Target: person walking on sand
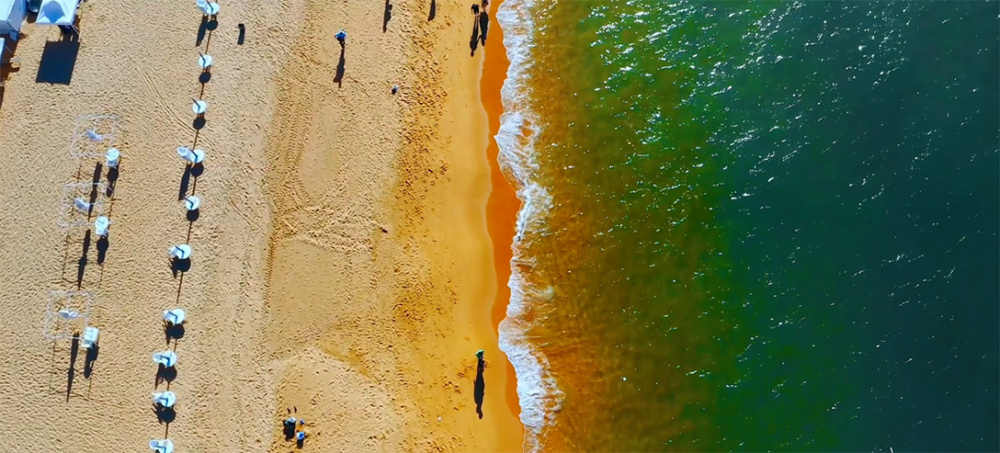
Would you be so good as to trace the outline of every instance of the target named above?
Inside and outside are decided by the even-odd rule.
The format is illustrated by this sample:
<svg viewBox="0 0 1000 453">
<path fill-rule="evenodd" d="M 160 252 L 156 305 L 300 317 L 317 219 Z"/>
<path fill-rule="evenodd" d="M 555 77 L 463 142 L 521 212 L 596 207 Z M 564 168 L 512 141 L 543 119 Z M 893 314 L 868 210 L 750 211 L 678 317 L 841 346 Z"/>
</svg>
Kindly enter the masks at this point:
<svg viewBox="0 0 1000 453">
<path fill-rule="evenodd" d="M 341 46 L 341 47 L 345 47 L 346 40 L 347 34 L 342 28 L 335 36 Z"/>
</svg>

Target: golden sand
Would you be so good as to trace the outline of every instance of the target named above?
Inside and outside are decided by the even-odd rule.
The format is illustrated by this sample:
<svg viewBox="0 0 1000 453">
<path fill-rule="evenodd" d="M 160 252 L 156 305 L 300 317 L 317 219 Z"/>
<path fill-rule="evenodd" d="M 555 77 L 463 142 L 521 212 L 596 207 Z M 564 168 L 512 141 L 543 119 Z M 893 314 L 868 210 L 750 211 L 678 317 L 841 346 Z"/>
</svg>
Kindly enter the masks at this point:
<svg viewBox="0 0 1000 453">
<path fill-rule="evenodd" d="M 509 383 L 490 310 L 498 289 L 484 210 L 491 190 L 487 154 L 487 118 L 478 96 L 482 56 L 468 57 L 472 18 L 467 3 L 437 1 L 430 21 L 431 2 L 397 2 L 383 33 L 384 3 L 343 1 L 223 2 L 218 27 L 195 46 L 201 17 L 192 2 L 101 0 L 82 5 L 79 52 L 69 85 L 35 83 L 47 41 L 58 40 L 58 29 L 26 25 L 15 50 L 22 68 L 9 74 L 0 109 L 0 142 L 7 167 L 0 181 L 0 226 L 10 233 L 2 249 L 0 350 L 0 451 L 75 452 L 143 451 L 150 439 L 170 437 L 179 451 L 254 452 L 294 450 L 279 432 L 289 410 L 307 421 L 305 451 L 519 451 L 522 430 L 504 397 Z M 90 181 L 99 159 L 74 160 L 69 153 L 75 118 L 84 113 L 114 114 L 119 117 L 115 144 L 124 154 L 114 194 L 104 201 L 112 223 L 106 256 L 91 242 L 78 288 L 95 296 L 89 324 L 101 328 L 98 357 L 86 374 L 82 350 L 75 357 L 72 388 L 67 385 L 72 343 L 44 340 L 42 330 L 50 290 L 75 291 L 86 228 L 58 227 L 63 184 Z M 204 174 L 189 179 L 187 191 L 203 198 L 200 218 L 188 223 L 179 196 L 185 167 L 173 149 L 193 142 L 191 98 L 202 95 L 209 104 L 206 126 L 197 134 L 198 147 L 207 150 Z M 182 306 L 190 316 L 182 339 L 167 344 L 161 324 L 162 310 Z M 174 381 L 156 383 L 152 352 L 175 347 L 180 360 Z M 476 349 L 486 349 L 484 419 L 476 417 L 473 389 Z M 168 388 L 179 396 L 173 422 L 157 422 L 149 395 Z M 174 275 L 168 266 L 166 248 L 186 241 L 194 248 L 190 271 Z M 215 58 L 211 81 L 203 88 L 198 82 L 198 49 Z M 340 77 L 340 48 L 332 35 L 341 27 L 349 33 Z M 237 46 L 237 22 L 246 24 L 246 43 Z"/>
</svg>

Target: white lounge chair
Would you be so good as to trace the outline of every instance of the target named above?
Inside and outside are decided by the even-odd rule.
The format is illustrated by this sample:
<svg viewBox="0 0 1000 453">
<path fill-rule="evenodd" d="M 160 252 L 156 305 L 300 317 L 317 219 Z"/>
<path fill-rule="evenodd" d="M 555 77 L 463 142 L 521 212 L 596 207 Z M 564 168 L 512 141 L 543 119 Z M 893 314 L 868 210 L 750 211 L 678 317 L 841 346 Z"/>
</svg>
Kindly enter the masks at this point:
<svg viewBox="0 0 1000 453">
<path fill-rule="evenodd" d="M 186 244 L 180 244 L 170 248 L 169 252 L 172 257 L 183 260 L 190 258 L 192 253 L 192 249 L 190 245 Z"/>
<path fill-rule="evenodd" d="M 176 365 L 178 358 L 176 352 L 172 351 L 163 351 L 161 352 L 157 352 L 152 355 L 154 363 L 156 363 L 165 367 L 170 368 Z"/>
<path fill-rule="evenodd" d="M 175 325 L 179 325 L 184 323 L 186 318 L 186 314 L 184 310 L 179 308 L 164 311 L 163 317 L 164 321 L 170 324 Z"/>
<path fill-rule="evenodd" d="M 89 349 L 93 347 L 98 342 L 99 334 L 99 329 L 95 327 L 87 327 L 84 331 L 81 341 L 81 348 L 85 349 Z"/>
<path fill-rule="evenodd" d="M 186 147 L 177 147 L 177 152 L 179 157 L 189 162 L 194 164 L 198 164 L 202 162 L 205 158 L 205 154 L 204 150 L 198 149 L 192 150 Z"/>
<path fill-rule="evenodd" d="M 152 393 L 152 398 L 155 405 L 161 406 L 165 408 L 169 408 L 173 406 L 176 402 L 176 396 L 174 392 L 170 391 L 165 391 L 163 392 L 158 392 Z"/>
<path fill-rule="evenodd" d="M 200 207 L 200 198 L 194 195 L 191 195 L 185 198 L 185 206 L 188 211 L 197 211 Z"/>
<path fill-rule="evenodd" d="M 120 151 L 116 148 L 110 148 L 106 153 L 106 165 L 110 168 L 117 168 L 119 163 L 120 155 Z"/>
<path fill-rule="evenodd" d="M 95 221 L 94 225 L 96 234 L 100 237 L 104 237 L 108 236 L 108 231 L 111 221 L 105 216 L 98 216 Z"/>
<path fill-rule="evenodd" d="M 158 453 L 172 453 L 174 449 L 174 446 L 171 440 L 166 439 L 161 440 L 152 440 L 148 443 L 150 448 Z"/>
<path fill-rule="evenodd" d="M 82 198 L 78 197 L 74 199 L 74 206 L 80 211 L 85 214 L 89 214 L 93 207 L 93 204 L 88 202 Z"/>
</svg>

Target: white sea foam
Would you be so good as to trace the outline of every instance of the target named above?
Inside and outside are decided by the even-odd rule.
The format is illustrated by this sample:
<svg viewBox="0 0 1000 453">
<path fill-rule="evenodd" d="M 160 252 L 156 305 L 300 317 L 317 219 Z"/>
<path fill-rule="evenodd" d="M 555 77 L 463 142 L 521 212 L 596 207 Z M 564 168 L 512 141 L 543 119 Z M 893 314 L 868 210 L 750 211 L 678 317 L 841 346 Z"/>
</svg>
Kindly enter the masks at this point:
<svg viewBox="0 0 1000 453">
<path fill-rule="evenodd" d="M 544 428 L 553 421 L 560 408 L 564 395 L 550 371 L 548 360 L 542 352 L 533 346 L 528 334 L 533 313 L 539 305 L 551 300 L 554 289 L 532 287 L 530 274 L 534 260 L 524 255 L 524 242 L 527 236 L 541 232 L 545 227 L 545 217 L 552 204 L 550 195 L 535 177 L 537 170 L 534 142 L 542 127 L 530 108 L 527 80 L 530 67 L 534 23 L 530 13 L 534 8 L 536 0 L 505 0 L 498 9 L 495 16 L 504 33 L 504 43 L 510 64 L 501 94 L 504 111 L 500 118 L 500 126 L 496 139 L 499 149 L 498 161 L 502 170 L 515 186 L 522 205 L 516 220 L 516 233 L 512 245 L 511 276 L 508 283 L 511 293 L 505 319 L 499 324 L 499 346 L 507 355 L 517 374 L 517 391 L 521 408 L 520 419 L 525 428 L 523 451 L 534 453 L 541 449 L 541 438 Z"/>
</svg>

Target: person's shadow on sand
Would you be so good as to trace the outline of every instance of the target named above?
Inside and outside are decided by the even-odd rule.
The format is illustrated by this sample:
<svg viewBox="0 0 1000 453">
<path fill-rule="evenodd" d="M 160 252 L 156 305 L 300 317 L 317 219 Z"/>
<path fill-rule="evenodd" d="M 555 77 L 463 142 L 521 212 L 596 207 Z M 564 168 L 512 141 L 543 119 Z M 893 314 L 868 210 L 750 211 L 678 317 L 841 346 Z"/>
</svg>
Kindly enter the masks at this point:
<svg viewBox="0 0 1000 453">
<path fill-rule="evenodd" d="M 346 66 L 345 53 L 345 49 L 342 45 L 339 59 L 334 80 L 334 82 L 338 84 L 338 88 L 342 87 L 342 83 L 345 72 Z"/>
<path fill-rule="evenodd" d="M 471 56 L 474 56 L 477 49 L 479 45 L 480 39 L 479 34 L 479 30 L 480 24 L 479 17 L 478 14 L 474 20 L 474 26 L 470 40 Z"/>
<path fill-rule="evenodd" d="M 484 359 L 480 357 L 477 364 L 477 373 L 474 385 L 474 399 L 476 403 L 476 412 L 481 420 L 483 417 L 482 407 L 485 391 L 485 385 L 483 373 L 486 367 Z"/>
</svg>

